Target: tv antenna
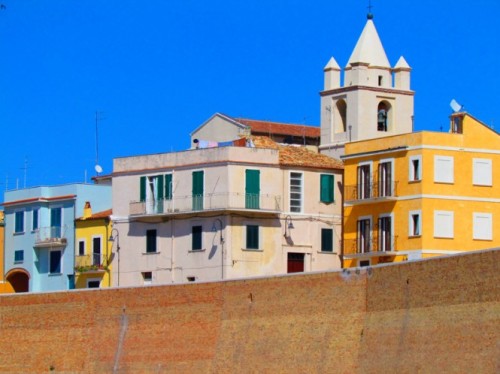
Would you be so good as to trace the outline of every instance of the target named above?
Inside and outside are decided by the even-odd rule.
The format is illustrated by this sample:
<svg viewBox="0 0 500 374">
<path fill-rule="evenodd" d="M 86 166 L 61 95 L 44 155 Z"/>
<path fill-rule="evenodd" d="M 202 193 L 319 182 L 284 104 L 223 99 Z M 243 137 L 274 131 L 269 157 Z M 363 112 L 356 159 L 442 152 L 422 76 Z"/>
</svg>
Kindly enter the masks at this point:
<svg viewBox="0 0 500 374">
<path fill-rule="evenodd" d="M 95 133 L 96 151 L 95 170 L 97 174 L 102 173 L 103 169 L 102 168 L 99 164 L 99 158 L 98 139 L 98 127 L 99 121 L 101 121 L 106 118 L 103 117 L 104 113 L 104 112 L 100 111 L 96 111 L 95 114 Z"/>
</svg>

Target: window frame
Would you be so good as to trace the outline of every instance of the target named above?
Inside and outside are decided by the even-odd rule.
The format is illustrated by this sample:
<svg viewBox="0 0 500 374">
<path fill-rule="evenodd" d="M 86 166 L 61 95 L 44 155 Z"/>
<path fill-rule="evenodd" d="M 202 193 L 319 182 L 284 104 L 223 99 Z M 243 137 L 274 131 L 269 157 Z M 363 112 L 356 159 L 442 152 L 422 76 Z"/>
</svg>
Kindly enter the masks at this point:
<svg viewBox="0 0 500 374">
<path fill-rule="evenodd" d="M 84 239 L 78 239 L 78 256 L 85 256 L 86 252 L 86 240 Z M 83 244 L 83 254 L 82 251 L 81 244 Z"/>
<path fill-rule="evenodd" d="M 34 232 L 38 230 L 40 226 L 40 209 L 38 208 L 33 208 L 32 211 L 31 230 Z"/>
<path fill-rule="evenodd" d="M 320 173 L 320 203 L 330 204 L 335 202 L 335 175 L 331 173 Z M 326 179 L 329 182 L 325 182 Z M 323 184 L 327 184 L 326 186 Z"/>
<path fill-rule="evenodd" d="M 434 155 L 434 183 L 454 184 L 454 157 L 452 156 Z M 451 163 L 445 167 L 445 164 L 442 162 L 449 162 Z"/>
<path fill-rule="evenodd" d="M 492 159 L 477 158 L 473 158 L 472 161 L 473 175 L 473 179 L 472 183 L 476 186 L 493 186 L 493 176 Z M 484 176 L 480 173 L 479 167 L 477 166 L 479 163 L 486 164 L 487 170 L 485 170 L 488 175 Z"/>
<path fill-rule="evenodd" d="M 191 232 L 192 236 L 191 249 L 192 252 L 198 252 L 203 251 L 203 227 L 201 224 L 191 225 Z"/>
<path fill-rule="evenodd" d="M 146 230 L 146 244 L 145 253 L 147 254 L 151 254 L 158 253 L 158 241 L 157 243 L 158 238 L 158 234 L 157 229 L 150 229 Z"/>
<path fill-rule="evenodd" d="M 16 264 L 23 263 L 24 261 L 24 250 L 20 249 L 22 250 L 15 250 L 14 253 L 14 263 Z M 20 258 L 18 258 L 18 254 L 20 254 Z"/>
<path fill-rule="evenodd" d="M 453 239 L 454 237 L 454 211 L 434 210 L 434 238 Z M 446 217 L 449 222 L 443 221 L 445 220 L 438 217 Z"/>
<path fill-rule="evenodd" d="M 334 229 L 332 228 L 325 227 L 320 229 L 320 251 L 326 253 L 334 253 L 335 251 Z M 330 240 L 326 241 L 324 233 L 325 233 L 329 231 L 331 236 Z"/>
<path fill-rule="evenodd" d="M 141 273 L 143 280 L 143 285 L 151 285 L 153 282 L 153 272 L 151 271 L 143 271 L 145 272 L 141 272 Z"/>
<path fill-rule="evenodd" d="M 492 213 L 473 212 L 473 240 L 480 240 L 489 241 L 493 240 L 493 217 Z M 480 218 L 485 218 L 489 220 L 486 222 L 479 222 L 478 219 Z M 486 224 L 488 225 L 486 231 L 483 230 Z"/>
<path fill-rule="evenodd" d="M 258 225 L 253 223 L 251 224 L 246 224 L 245 227 L 245 247 L 243 247 L 247 250 L 253 251 L 260 250 L 261 246 L 260 239 L 261 239 L 260 230 L 260 225 Z"/>
<path fill-rule="evenodd" d="M 421 210 L 411 210 L 413 211 L 409 211 L 408 218 L 408 236 L 411 238 L 417 237 L 421 237 L 422 235 L 422 214 Z M 415 231 L 415 223 L 414 216 L 418 217 L 418 232 Z"/>
<path fill-rule="evenodd" d="M 422 181 L 422 157 L 421 155 L 417 155 L 415 156 L 411 156 L 409 159 L 409 168 L 408 181 L 411 182 L 418 182 Z M 418 161 L 418 168 L 417 173 L 415 173 L 414 161 Z M 417 174 L 416 176 L 414 175 Z"/>
<path fill-rule="evenodd" d="M 14 234 L 23 234 L 25 231 L 25 211 L 23 210 L 18 210 L 14 212 Z M 19 225 L 23 227 L 18 227 Z"/>
<path fill-rule="evenodd" d="M 358 200 L 369 199 L 373 197 L 373 161 L 368 161 L 364 162 L 360 162 L 357 166 L 356 173 L 356 178 L 357 198 Z M 364 172 L 367 167 L 368 173 Z"/>
<path fill-rule="evenodd" d="M 377 168 L 377 176 L 378 180 L 377 183 L 378 193 L 378 197 L 390 197 L 395 195 L 394 190 L 394 178 L 395 158 L 390 158 L 388 159 L 383 159 L 379 160 Z M 388 168 L 383 166 L 388 165 Z"/>
<path fill-rule="evenodd" d="M 304 195 L 305 197 L 304 190 L 304 172 L 298 171 L 289 171 L 289 208 L 290 212 L 297 213 L 302 213 L 304 209 Z M 292 191 L 292 180 L 300 180 L 300 186 L 298 185 L 299 191 Z M 299 194 L 301 199 L 292 198 L 292 194 Z M 297 211 L 297 206 L 292 204 L 292 202 L 299 201 L 299 206 Z M 292 179 L 292 174 L 300 175 L 300 179 L 296 177 Z"/>
<path fill-rule="evenodd" d="M 373 218 L 370 214 L 370 216 L 361 216 L 357 218 L 356 225 L 356 250 L 358 254 L 367 253 L 372 252 L 373 248 L 372 242 L 373 238 Z M 365 239 L 363 235 L 360 235 L 364 229 L 362 230 L 360 223 L 363 222 L 368 222 L 368 238 Z M 362 245 L 361 238 L 363 238 L 363 242 L 365 245 Z M 368 240 L 367 245 L 365 240 Z"/>
<path fill-rule="evenodd" d="M 52 249 L 49 251 L 48 262 L 48 271 L 49 275 L 58 275 L 63 274 L 63 254 L 61 249 Z M 59 253 L 59 261 L 58 270 L 60 271 L 53 271 L 52 266 L 52 255 L 55 253 Z"/>
</svg>

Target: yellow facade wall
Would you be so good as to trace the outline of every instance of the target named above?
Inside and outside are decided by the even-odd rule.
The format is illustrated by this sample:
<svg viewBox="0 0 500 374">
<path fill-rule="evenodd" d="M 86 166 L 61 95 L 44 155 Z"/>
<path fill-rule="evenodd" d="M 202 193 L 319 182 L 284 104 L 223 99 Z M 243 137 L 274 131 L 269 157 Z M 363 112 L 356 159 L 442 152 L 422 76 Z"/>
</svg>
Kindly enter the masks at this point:
<svg viewBox="0 0 500 374">
<path fill-rule="evenodd" d="M 113 257 L 112 248 L 113 243 L 109 241 L 112 226 L 109 218 L 102 218 L 96 219 L 92 218 L 87 220 L 81 219 L 76 221 L 75 265 L 75 288 L 88 288 L 88 281 L 99 281 L 99 287 L 111 287 L 112 283 L 111 274 Z M 94 238 L 101 238 L 101 253 L 99 265 L 93 265 L 92 243 Z M 85 244 L 85 251 L 84 255 L 79 255 L 79 244 L 82 240 Z"/>
</svg>

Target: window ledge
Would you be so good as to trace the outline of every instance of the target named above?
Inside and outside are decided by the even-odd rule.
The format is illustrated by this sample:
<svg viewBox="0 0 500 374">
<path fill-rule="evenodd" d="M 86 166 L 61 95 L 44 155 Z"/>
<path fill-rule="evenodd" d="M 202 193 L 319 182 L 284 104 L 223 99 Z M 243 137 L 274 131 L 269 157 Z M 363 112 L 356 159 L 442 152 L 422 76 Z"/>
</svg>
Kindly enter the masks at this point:
<svg viewBox="0 0 500 374">
<path fill-rule="evenodd" d="M 242 251 L 251 252 L 263 252 L 263 250 L 261 249 L 254 249 L 246 248 L 242 248 Z"/>
<path fill-rule="evenodd" d="M 338 253 L 334 251 L 317 251 L 317 253 L 322 254 L 333 255 L 337 255 Z"/>
<path fill-rule="evenodd" d="M 17 260 L 19 261 L 14 261 L 14 264 L 21 264 L 25 261 L 23 260 Z"/>
<path fill-rule="evenodd" d="M 48 273 L 49 277 L 52 277 L 61 276 L 64 274 L 60 273 L 49 273 L 49 275 Z"/>
<path fill-rule="evenodd" d="M 160 252 L 158 251 L 156 252 L 144 252 L 141 254 L 146 255 L 153 255 L 160 254 Z"/>
<path fill-rule="evenodd" d="M 25 234 L 24 230 L 23 232 L 14 232 L 13 234 L 14 236 L 23 235 Z"/>
<path fill-rule="evenodd" d="M 408 183 L 411 184 L 415 184 L 420 183 L 423 181 L 420 179 L 418 180 L 409 180 Z"/>
<path fill-rule="evenodd" d="M 473 238 L 473 241 L 491 241 L 494 239 L 490 238 L 486 239 L 484 238 Z"/>
<path fill-rule="evenodd" d="M 421 238 L 421 235 L 409 235 L 408 237 L 409 239 L 416 238 Z"/>
<path fill-rule="evenodd" d="M 199 249 L 197 250 L 189 250 L 188 253 L 199 253 L 204 252 L 207 250 L 205 249 Z"/>
</svg>

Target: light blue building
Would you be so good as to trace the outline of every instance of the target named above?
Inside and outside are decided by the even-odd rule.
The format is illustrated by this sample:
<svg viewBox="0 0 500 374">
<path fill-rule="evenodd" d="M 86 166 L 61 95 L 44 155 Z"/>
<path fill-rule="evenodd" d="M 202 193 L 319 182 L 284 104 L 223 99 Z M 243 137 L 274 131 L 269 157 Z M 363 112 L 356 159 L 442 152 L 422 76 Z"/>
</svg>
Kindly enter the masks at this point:
<svg viewBox="0 0 500 374">
<path fill-rule="evenodd" d="M 66 290 L 74 287 L 75 246 L 75 218 L 82 216 L 85 202 L 90 202 L 95 211 L 101 211 L 112 208 L 111 185 L 87 184 L 82 184 L 36 187 L 4 192 L 5 234 L 5 252 L 4 256 L 5 272 L 5 279 L 11 283 L 16 292 L 36 292 Z"/>
</svg>

